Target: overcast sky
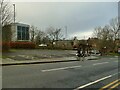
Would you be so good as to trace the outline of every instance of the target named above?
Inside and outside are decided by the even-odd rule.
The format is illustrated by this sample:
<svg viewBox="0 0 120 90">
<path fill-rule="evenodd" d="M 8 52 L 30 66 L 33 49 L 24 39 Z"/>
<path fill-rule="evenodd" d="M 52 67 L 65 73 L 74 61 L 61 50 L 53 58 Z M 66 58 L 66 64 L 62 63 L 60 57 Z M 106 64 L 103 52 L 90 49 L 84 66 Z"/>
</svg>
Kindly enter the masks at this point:
<svg viewBox="0 0 120 90">
<path fill-rule="evenodd" d="M 65 36 L 65 26 L 67 26 L 67 30 L 68 38 L 71 38 L 77 35 L 78 39 L 82 39 L 86 38 L 86 39 L 91 36 L 93 31 L 96 26 L 104 26 L 104 25 L 109 23 L 110 19 L 115 18 L 117 15 L 118 17 L 118 6 L 117 2 L 15 2 L 16 6 L 16 21 L 19 22 L 26 23 L 30 25 L 34 25 L 44 31 L 47 27 L 52 26 L 56 28 L 62 28 L 62 32 L 64 35 L 63 39 Z"/>
</svg>

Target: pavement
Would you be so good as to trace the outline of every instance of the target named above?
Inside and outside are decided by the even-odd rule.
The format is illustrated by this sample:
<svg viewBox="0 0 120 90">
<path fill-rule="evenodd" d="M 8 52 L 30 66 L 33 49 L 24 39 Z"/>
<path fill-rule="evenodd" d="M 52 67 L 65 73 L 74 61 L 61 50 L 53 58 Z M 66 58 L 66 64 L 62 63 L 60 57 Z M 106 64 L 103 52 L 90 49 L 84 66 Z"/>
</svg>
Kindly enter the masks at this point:
<svg viewBox="0 0 120 90">
<path fill-rule="evenodd" d="M 72 51 L 68 50 L 63 50 L 59 51 L 55 50 L 49 51 L 51 50 L 45 50 L 41 51 L 35 50 L 17 50 L 17 51 L 10 53 L 3 53 L 3 57 L 6 57 L 4 58 L 0 58 L 0 65 L 5 66 L 12 65 L 16 65 L 31 64 L 35 64 L 46 63 L 50 63 L 63 62 L 78 61 L 76 55 L 75 56 L 76 52 L 77 51 L 70 50 Z M 100 58 L 96 56 L 89 56 L 84 58 L 86 59 L 84 60 L 94 60 Z"/>
<path fill-rule="evenodd" d="M 4 66 L 11 65 L 19 65 L 23 64 L 21 65 L 26 64 L 34 64 L 47 63 L 51 63 L 64 62 L 77 61 L 78 61 L 76 56 L 72 57 L 74 56 L 70 57 L 66 57 L 52 58 L 47 58 L 36 60 L 28 60 L 30 59 L 26 60 L 22 60 L 20 61 L 9 58 L 3 59 L 1 57 L 2 62 L 1 60 L 0 65 Z M 85 57 L 85 60 L 93 60 L 98 59 L 98 57 L 92 56 L 88 56 L 90 57 Z"/>
</svg>

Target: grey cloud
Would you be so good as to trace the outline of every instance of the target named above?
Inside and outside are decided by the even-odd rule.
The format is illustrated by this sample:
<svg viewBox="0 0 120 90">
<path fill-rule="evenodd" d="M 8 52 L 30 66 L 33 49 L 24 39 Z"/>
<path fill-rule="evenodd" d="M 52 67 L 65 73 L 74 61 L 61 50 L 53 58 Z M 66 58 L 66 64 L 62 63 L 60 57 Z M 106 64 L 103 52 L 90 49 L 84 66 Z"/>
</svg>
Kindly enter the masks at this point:
<svg viewBox="0 0 120 90">
<path fill-rule="evenodd" d="M 51 26 L 58 27 L 62 27 L 64 31 L 64 26 L 67 26 L 69 31 L 68 34 L 72 34 L 76 32 L 86 32 L 92 28 L 93 28 L 100 25 L 104 25 L 108 23 L 110 19 L 116 17 L 117 15 L 117 11 L 118 7 L 117 6 L 117 2 L 82 2 L 75 2 L 77 3 L 69 2 L 49 2 L 45 3 L 41 2 L 37 3 L 16 3 L 17 13 L 17 20 L 23 22 L 30 24 L 33 24 L 37 26 L 37 27 L 44 28 L 44 29 L 51 25 Z"/>
</svg>

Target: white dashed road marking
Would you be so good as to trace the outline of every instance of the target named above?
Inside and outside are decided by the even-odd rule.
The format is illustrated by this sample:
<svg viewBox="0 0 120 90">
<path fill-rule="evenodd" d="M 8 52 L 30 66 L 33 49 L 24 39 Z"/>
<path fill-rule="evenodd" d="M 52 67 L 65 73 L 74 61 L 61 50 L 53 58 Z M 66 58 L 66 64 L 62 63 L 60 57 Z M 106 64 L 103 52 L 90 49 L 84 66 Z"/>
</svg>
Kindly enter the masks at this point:
<svg viewBox="0 0 120 90">
<path fill-rule="evenodd" d="M 116 60 L 117 59 L 118 61 L 118 58 L 109 58 L 111 59 L 115 59 Z"/>
<path fill-rule="evenodd" d="M 80 65 L 79 66 L 75 66 L 67 67 L 59 68 L 51 69 L 42 70 L 40 71 L 44 72 L 54 71 L 67 69 L 74 68 L 78 68 L 83 66 Z"/>
<path fill-rule="evenodd" d="M 119 57 L 117 56 L 113 56 L 117 58 Z"/>
<path fill-rule="evenodd" d="M 116 59 L 114 58 L 109 58 L 112 59 Z"/>
<path fill-rule="evenodd" d="M 102 63 L 96 63 L 92 65 L 99 65 L 108 63 L 110 62 L 104 62 Z"/>
<path fill-rule="evenodd" d="M 93 61 L 99 61 L 97 60 L 91 60 L 91 61 L 95 62 Z"/>
<path fill-rule="evenodd" d="M 78 68 L 83 66 L 80 65 L 78 66 L 72 66 L 68 67 L 56 68 L 50 69 L 40 70 L 43 72 L 48 72 L 52 71 L 63 70 L 73 68 Z M 93 64 L 93 66 L 106 64 L 110 62 L 103 62 L 101 63 L 97 63 Z M 115 61 L 113 62 L 117 62 L 119 61 Z M 99 60 L 94 60 L 97 61 Z"/>
<path fill-rule="evenodd" d="M 117 62 L 119 61 L 115 61 L 113 62 Z"/>
</svg>

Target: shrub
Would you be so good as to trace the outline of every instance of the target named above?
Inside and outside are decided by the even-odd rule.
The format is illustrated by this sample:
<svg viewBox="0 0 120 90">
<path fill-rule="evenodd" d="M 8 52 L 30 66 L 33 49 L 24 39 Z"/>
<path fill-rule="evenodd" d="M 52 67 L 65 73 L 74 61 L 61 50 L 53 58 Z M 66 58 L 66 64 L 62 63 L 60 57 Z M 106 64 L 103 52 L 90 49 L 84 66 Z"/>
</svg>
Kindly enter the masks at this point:
<svg viewBox="0 0 120 90">
<path fill-rule="evenodd" d="M 10 43 L 8 42 L 2 42 L 2 44 L 0 44 L 0 48 L 1 46 L 2 48 L 3 53 L 4 51 L 8 51 L 10 48 Z"/>
<path fill-rule="evenodd" d="M 19 49 L 20 48 L 27 49 L 31 49 L 35 48 L 35 44 L 31 42 L 10 42 L 10 47 L 13 48 Z"/>
</svg>

